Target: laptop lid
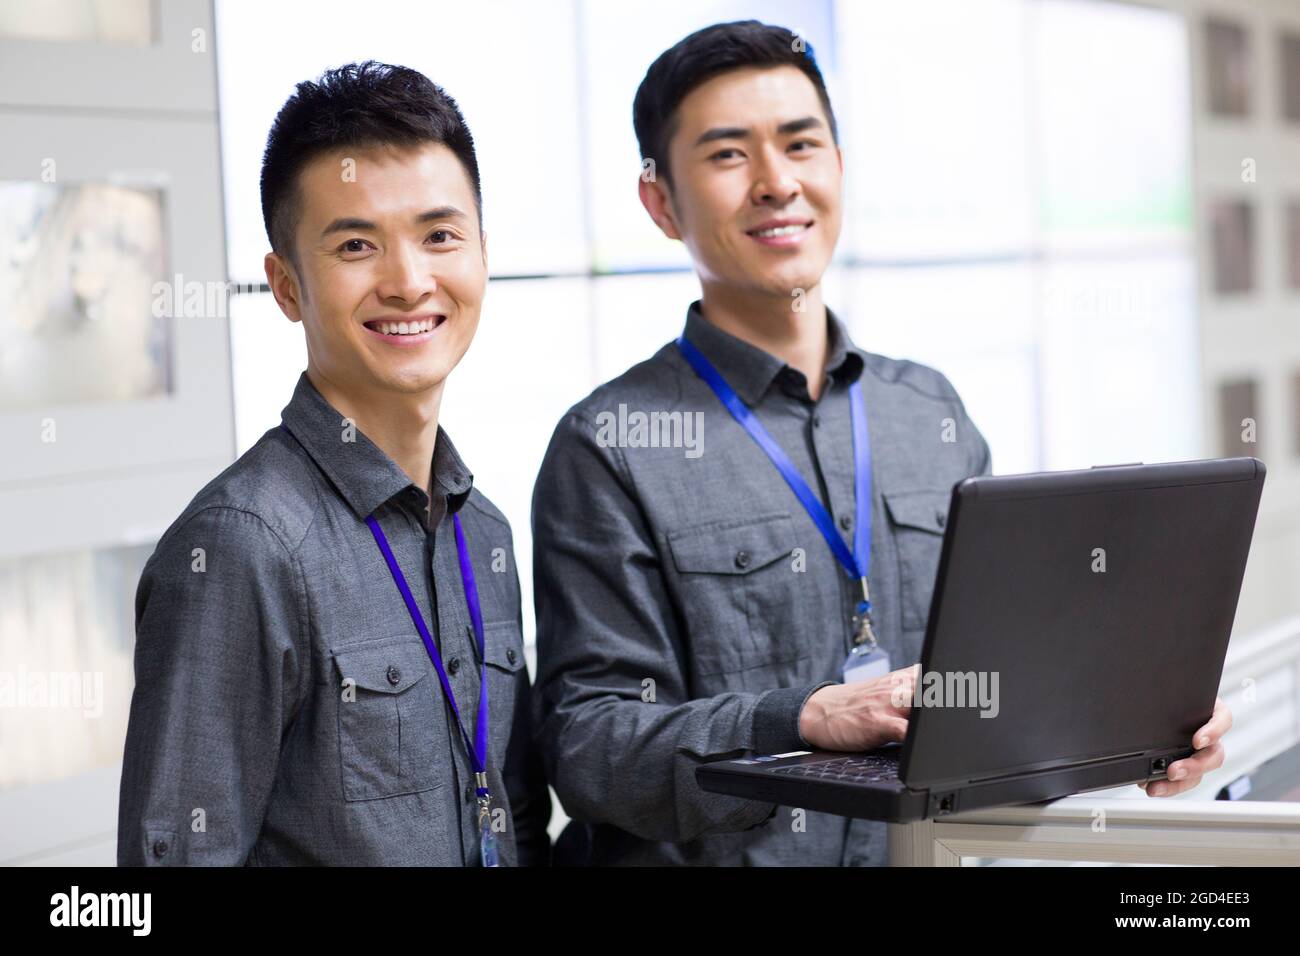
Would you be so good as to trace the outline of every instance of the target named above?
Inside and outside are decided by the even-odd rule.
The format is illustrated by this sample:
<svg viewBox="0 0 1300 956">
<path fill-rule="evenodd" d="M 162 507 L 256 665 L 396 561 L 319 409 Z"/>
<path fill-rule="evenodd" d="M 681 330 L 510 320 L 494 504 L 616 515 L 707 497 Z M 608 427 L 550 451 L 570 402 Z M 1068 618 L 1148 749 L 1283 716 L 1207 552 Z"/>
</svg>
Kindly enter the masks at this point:
<svg viewBox="0 0 1300 956">
<path fill-rule="evenodd" d="M 1194 731 L 1210 716 L 1220 679 L 1264 479 L 1264 464 L 1251 457 L 967 479 L 954 488 L 923 651 L 918 693 L 923 706 L 913 708 L 899 776 L 911 788 L 951 785 L 1152 750 L 1188 748 Z"/>
</svg>

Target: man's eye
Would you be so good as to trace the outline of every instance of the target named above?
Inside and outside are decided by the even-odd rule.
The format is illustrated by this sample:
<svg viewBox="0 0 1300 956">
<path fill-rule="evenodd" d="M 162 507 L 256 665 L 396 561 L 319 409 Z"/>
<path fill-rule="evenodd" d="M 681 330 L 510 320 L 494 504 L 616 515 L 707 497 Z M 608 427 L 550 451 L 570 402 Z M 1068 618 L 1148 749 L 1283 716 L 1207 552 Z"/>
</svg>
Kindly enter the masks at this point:
<svg viewBox="0 0 1300 956">
<path fill-rule="evenodd" d="M 364 246 L 365 240 L 355 238 L 346 241 L 341 245 L 339 251 L 346 252 L 358 252 L 365 251 Z M 354 244 L 357 244 L 361 247 L 355 247 Z"/>
<path fill-rule="evenodd" d="M 736 149 L 728 148 L 715 152 L 709 159 L 718 160 L 724 160 L 733 158 L 739 155 L 739 153 Z"/>
<path fill-rule="evenodd" d="M 791 145 L 791 150 L 799 147 L 812 148 L 816 145 L 814 142 L 807 140 L 800 140 L 802 141 L 797 141 Z"/>
<path fill-rule="evenodd" d="M 429 238 L 439 243 L 450 241 L 451 235 L 447 230 L 436 230 L 432 233 L 431 233 Z"/>
</svg>

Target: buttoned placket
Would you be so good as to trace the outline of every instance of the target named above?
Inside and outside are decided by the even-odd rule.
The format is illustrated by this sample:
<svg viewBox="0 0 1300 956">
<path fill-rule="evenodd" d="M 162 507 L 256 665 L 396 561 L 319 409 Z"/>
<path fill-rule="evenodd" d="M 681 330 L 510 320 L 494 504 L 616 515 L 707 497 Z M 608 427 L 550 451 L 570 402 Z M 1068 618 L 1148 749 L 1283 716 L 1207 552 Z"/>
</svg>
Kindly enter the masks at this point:
<svg viewBox="0 0 1300 956">
<path fill-rule="evenodd" d="M 815 402 L 808 396 L 808 435 L 814 466 L 822 483 L 823 502 L 835 519 L 836 526 L 850 544 L 853 540 L 856 511 L 851 401 L 847 382 L 835 380 L 829 372 L 821 393 Z M 850 624 L 860 597 L 860 587 L 835 561 L 839 576 L 843 626 L 842 641 L 845 655 L 852 646 L 853 636 Z M 869 822 L 845 818 L 841 865 L 862 863 L 862 858 L 855 848 L 866 838 Z M 873 511 L 872 568 L 881 560 L 895 561 L 894 554 L 882 555 L 882 542 L 890 539 L 883 531 L 881 511 Z M 877 627 L 877 631 L 892 661 L 897 661 L 898 650 L 890 639 L 888 630 Z M 873 603 L 880 601 L 876 586 L 880 573 L 870 574 Z M 873 473 L 871 506 L 874 510 L 880 495 Z M 868 415 L 868 432 L 870 436 L 870 410 L 868 406 L 862 410 Z M 852 835 L 855 830 L 864 835 L 855 841 Z M 870 405 L 864 393 L 864 406 Z"/>
<path fill-rule="evenodd" d="M 855 498 L 852 445 L 852 425 L 847 384 L 839 381 L 828 371 L 818 399 L 812 399 L 802 375 L 787 368 L 788 387 L 781 391 L 799 404 L 806 416 L 805 435 L 820 498 L 832 516 L 840 533 L 851 546 L 853 538 Z M 845 655 L 852 646 L 852 632 L 850 624 L 860 597 L 860 588 L 836 559 L 843 624 L 840 637 Z"/>
<path fill-rule="evenodd" d="M 473 630 L 468 619 L 453 532 L 446 527 L 447 503 L 434 500 L 429 511 L 425 510 L 427 496 L 411 485 L 405 496 L 404 509 L 413 531 L 420 534 L 424 543 L 426 588 L 431 600 L 434 620 L 431 634 L 438 648 L 466 730 L 473 735 L 479 694 L 477 659 L 473 646 Z M 455 715 L 435 675 L 435 692 L 443 704 L 448 729 L 447 740 L 455 779 L 448 782 L 450 792 L 456 794 L 457 819 L 461 840 L 462 864 L 477 861 L 477 821 L 475 810 L 474 774 Z M 430 528 L 430 521 L 438 522 Z"/>
<path fill-rule="evenodd" d="M 479 673 L 476 653 L 473 648 L 472 627 L 468 618 L 454 535 L 445 518 L 434 528 L 427 532 L 427 550 L 432 591 L 435 595 L 440 635 L 440 650 L 448 679 L 456 698 L 464 728 L 473 737 L 479 699 Z M 448 739 L 456 779 L 449 782 L 458 798 L 456 802 L 463 859 L 466 863 L 476 861 L 478 837 L 475 808 L 474 773 L 461 732 L 456 727 L 449 702 L 443 701 L 453 731 Z"/>
</svg>

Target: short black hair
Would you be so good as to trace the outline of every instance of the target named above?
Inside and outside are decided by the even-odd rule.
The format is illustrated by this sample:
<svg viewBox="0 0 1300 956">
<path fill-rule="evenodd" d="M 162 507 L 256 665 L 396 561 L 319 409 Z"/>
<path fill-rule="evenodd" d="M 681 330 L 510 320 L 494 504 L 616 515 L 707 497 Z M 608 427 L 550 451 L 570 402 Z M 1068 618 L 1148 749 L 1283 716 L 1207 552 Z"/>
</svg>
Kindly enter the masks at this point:
<svg viewBox="0 0 1300 956">
<path fill-rule="evenodd" d="M 713 77 L 739 69 L 793 66 L 805 74 L 815 87 L 829 123 L 832 137 L 838 144 L 837 124 L 821 72 L 815 61 L 811 44 L 788 29 L 750 20 L 711 25 L 689 35 L 661 54 L 650 66 L 636 93 L 633 108 L 633 121 L 642 158 L 654 160 L 656 174 L 669 182 L 668 145 L 677 126 L 676 109 L 689 93 Z"/>
<path fill-rule="evenodd" d="M 273 250 L 296 264 L 294 233 L 303 206 L 296 179 L 305 165 L 321 154 L 343 148 L 412 147 L 432 142 L 446 146 L 460 161 L 472 186 L 480 228 L 483 222 L 480 177 L 473 139 L 455 100 L 418 70 L 368 60 L 325 71 L 317 80 L 301 82 L 279 111 L 271 127 L 263 157 L 260 185 L 264 224 Z"/>
</svg>

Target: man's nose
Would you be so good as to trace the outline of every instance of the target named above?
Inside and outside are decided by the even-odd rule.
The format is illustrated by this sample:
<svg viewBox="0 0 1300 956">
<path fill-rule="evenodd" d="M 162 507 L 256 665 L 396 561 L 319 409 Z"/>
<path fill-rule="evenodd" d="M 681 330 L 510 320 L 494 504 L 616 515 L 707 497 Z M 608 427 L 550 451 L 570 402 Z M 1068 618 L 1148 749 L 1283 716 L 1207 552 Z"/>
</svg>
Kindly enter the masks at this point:
<svg viewBox="0 0 1300 956">
<path fill-rule="evenodd" d="M 781 206 L 786 205 L 798 196 L 801 190 L 800 182 L 793 174 L 783 154 L 774 155 L 764 151 L 751 192 L 751 199 L 755 204 Z"/>
<path fill-rule="evenodd" d="M 437 283 L 426 257 L 402 242 L 385 255 L 377 292 L 381 299 L 397 299 L 415 303 L 437 291 Z"/>
</svg>

